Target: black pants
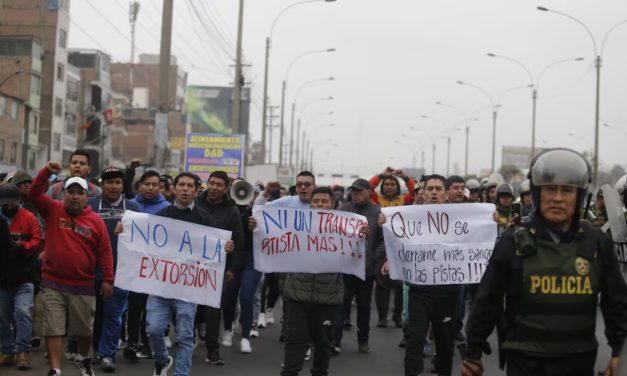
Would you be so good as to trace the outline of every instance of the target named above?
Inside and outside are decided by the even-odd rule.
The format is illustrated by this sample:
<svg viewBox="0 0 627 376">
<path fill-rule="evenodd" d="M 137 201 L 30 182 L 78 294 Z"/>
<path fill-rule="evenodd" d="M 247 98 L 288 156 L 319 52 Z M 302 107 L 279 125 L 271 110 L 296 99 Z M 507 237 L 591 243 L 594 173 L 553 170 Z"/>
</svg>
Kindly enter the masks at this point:
<svg viewBox="0 0 627 376">
<path fill-rule="evenodd" d="M 204 320 L 206 326 L 205 339 L 205 343 L 208 353 L 219 349 L 220 345 L 219 339 L 220 331 L 220 327 L 222 315 L 222 311 L 220 308 L 216 308 L 207 306 L 203 306 L 202 308 Z"/>
<path fill-rule="evenodd" d="M 407 343 L 404 364 L 406 376 L 415 376 L 423 372 L 424 368 L 422 351 L 429 324 L 431 325 L 436 344 L 436 356 L 434 362 L 437 375 L 451 375 L 452 369 L 452 360 L 454 353 L 454 344 L 456 321 L 456 312 L 458 304 L 458 293 L 454 293 L 439 295 L 432 295 L 422 289 L 411 287 L 409 291 L 407 332 Z"/>
<path fill-rule="evenodd" d="M 563 375 L 574 376 L 593 376 L 597 353 L 597 351 L 570 355 L 566 357 L 556 358 L 544 358 L 527 356 L 517 352 L 508 351 L 507 354 L 507 363 L 506 372 L 507 376 L 559 376 Z"/>
<path fill-rule="evenodd" d="M 127 341 L 130 346 L 139 346 L 140 343 L 147 345 L 149 344 L 146 328 L 146 303 L 148 295 L 146 294 L 129 291 L 128 301 L 127 322 L 127 334 L 128 336 Z"/>
<path fill-rule="evenodd" d="M 375 286 L 375 301 L 379 317 L 379 320 L 387 320 L 392 289 L 394 292 L 394 308 L 392 318 L 396 322 L 400 322 L 402 314 L 403 302 L 403 284 L 399 281 L 393 281 L 388 279 L 387 281 L 380 281 L 378 277 Z"/>
<path fill-rule="evenodd" d="M 369 339 L 369 327 L 370 318 L 372 294 L 375 276 L 366 276 L 366 280 L 363 281 L 355 276 L 344 274 L 344 294 L 343 307 L 337 310 L 340 317 L 337 318 L 335 328 L 334 342 L 339 345 L 343 336 L 343 325 L 345 318 L 343 312 L 350 312 L 350 306 L 354 297 L 356 298 L 357 306 L 357 324 L 358 330 L 357 335 L 359 344 L 367 344 Z"/>
<path fill-rule="evenodd" d="M 303 367 L 305 354 L 310 340 L 314 345 L 313 367 L 311 371 L 311 376 L 326 376 L 328 372 L 331 346 L 331 340 L 334 324 L 334 318 L 339 306 L 313 303 L 307 303 L 290 300 L 287 305 L 286 334 L 284 361 L 284 367 L 281 373 L 282 376 L 297 376 Z"/>
<path fill-rule="evenodd" d="M 279 297 L 279 277 L 278 273 L 265 273 L 265 275 L 260 300 L 261 298 L 261 305 L 260 312 L 265 314 L 266 308 L 274 308 L 275 304 Z"/>
</svg>

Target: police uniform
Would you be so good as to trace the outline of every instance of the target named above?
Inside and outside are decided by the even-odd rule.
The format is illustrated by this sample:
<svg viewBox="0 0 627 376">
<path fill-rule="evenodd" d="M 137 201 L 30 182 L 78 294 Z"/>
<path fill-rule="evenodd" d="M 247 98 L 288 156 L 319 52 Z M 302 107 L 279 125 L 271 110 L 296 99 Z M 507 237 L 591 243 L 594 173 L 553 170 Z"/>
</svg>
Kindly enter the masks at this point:
<svg viewBox="0 0 627 376">
<path fill-rule="evenodd" d="M 478 290 L 467 325 L 467 361 L 480 360 L 482 352 L 490 352 L 486 340 L 498 322 L 500 352 L 507 361 L 507 376 L 525 375 L 544 376 L 571 375 L 593 375 L 598 344 L 595 335 L 598 297 L 605 322 L 606 334 L 613 357 L 618 356 L 627 333 L 627 288 L 621 274 L 611 239 L 593 226 L 580 222 L 576 216 L 572 219 L 571 228 L 565 232 L 551 228 L 540 212 L 538 186 L 546 184 L 573 185 L 578 187 L 578 214 L 589 180 L 589 166 L 577 152 L 558 148 L 541 154 L 532 163 L 530 174 L 536 212 L 528 223 L 506 231 L 497 243 Z M 585 185 L 581 181 L 583 176 L 575 176 L 579 156 L 585 164 Z M 557 172 L 556 166 L 564 167 L 564 163 L 574 166 Z M 542 164 L 534 170 L 534 162 Z"/>
</svg>

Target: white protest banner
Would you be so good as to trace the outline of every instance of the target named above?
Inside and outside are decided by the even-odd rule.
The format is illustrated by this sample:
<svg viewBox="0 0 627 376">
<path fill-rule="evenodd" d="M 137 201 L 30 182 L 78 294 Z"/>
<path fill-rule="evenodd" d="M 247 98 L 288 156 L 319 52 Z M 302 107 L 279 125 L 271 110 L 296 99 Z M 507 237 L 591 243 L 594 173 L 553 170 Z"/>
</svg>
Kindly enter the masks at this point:
<svg viewBox="0 0 627 376">
<path fill-rule="evenodd" d="M 493 250 L 497 233 L 497 223 L 492 219 L 496 207 L 492 204 L 469 203 L 464 204 L 415 205 L 385 208 L 381 211 L 387 217 L 383 228 L 386 252 L 391 278 L 417 285 L 434 285 L 479 283 Z"/>
<path fill-rule="evenodd" d="M 226 256 L 224 249 L 225 243 L 231 239 L 231 232 L 145 213 L 126 211 L 122 219 L 124 230 L 118 237 L 118 254 L 115 286 L 124 289 L 219 308 L 221 299 Z"/>
<path fill-rule="evenodd" d="M 262 272 L 342 273 L 354 275 L 364 280 L 365 272 L 366 238 L 359 233 L 359 229 L 368 223 L 366 217 L 352 213 L 332 210 L 307 209 L 261 206 L 252 213 L 258 224 L 253 233 L 253 248 L 255 269 Z"/>
</svg>

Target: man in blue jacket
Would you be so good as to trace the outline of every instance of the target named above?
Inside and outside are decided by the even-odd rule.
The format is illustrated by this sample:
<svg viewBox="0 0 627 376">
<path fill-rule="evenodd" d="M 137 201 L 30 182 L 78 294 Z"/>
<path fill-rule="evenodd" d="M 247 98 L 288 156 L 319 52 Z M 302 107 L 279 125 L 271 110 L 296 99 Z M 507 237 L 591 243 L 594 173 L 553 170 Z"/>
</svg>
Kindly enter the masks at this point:
<svg viewBox="0 0 627 376">
<path fill-rule="evenodd" d="M 112 296 L 105 301 L 97 294 L 96 307 L 96 313 L 94 323 L 93 347 L 97 357 L 102 358 L 101 367 L 106 372 L 115 372 L 115 358 L 122 321 L 122 315 L 127 305 L 128 291 L 114 287 Z M 120 221 L 126 210 L 140 211 L 139 206 L 134 202 L 125 198 L 123 194 L 123 172 L 115 167 L 107 167 L 101 175 L 101 181 L 102 195 L 88 199 L 87 204 L 94 212 L 98 213 L 105 223 L 109 236 L 113 253 L 113 265 L 115 273 L 117 262 L 117 236 L 114 236 L 114 229 Z M 101 277 L 101 272 L 96 271 L 96 291 L 100 291 Z"/>
</svg>

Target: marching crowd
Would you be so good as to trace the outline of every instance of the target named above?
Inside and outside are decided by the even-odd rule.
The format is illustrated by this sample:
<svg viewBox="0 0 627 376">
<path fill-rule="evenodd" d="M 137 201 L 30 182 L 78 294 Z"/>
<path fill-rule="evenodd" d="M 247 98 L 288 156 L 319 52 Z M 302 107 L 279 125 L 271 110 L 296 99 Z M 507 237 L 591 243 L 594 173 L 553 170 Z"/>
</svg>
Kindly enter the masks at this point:
<svg viewBox="0 0 627 376">
<path fill-rule="evenodd" d="M 124 169 L 108 166 L 94 181 L 88 179 L 91 173 L 89 153 L 78 149 L 69 157 L 69 177 L 61 177 L 62 164 L 51 161 L 33 177 L 23 170 L 1 176 L 0 190 L 0 366 L 14 366 L 24 371 L 31 368 L 30 350 L 45 339 L 46 356 L 50 364 L 49 376 L 61 376 L 61 357 L 72 360 L 82 376 L 93 376 L 96 363 L 105 372 L 115 372 L 119 355 L 131 363 L 146 358 L 154 359 L 154 376 L 165 376 L 173 366 L 175 375 L 190 375 L 193 353 L 200 339 L 205 341 L 207 364 L 224 366 L 219 347 L 232 347 L 235 320 L 241 325 L 240 353 L 252 353 L 250 338 L 259 335 L 258 328 L 278 322 L 281 309 L 281 341 L 286 343 L 281 375 L 299 375 L 306 357 L 313 356 L 311 375 L 328 375 L 331 355 L 341 355 L 343 331 L 352 326 L 351 311 L 355 302 L 358 352 L 369 353 L 372 295 L 375 301 L 378 328 L 392 325 L 403 329 L 399 345 L 405 348 L 404 375 L 415 376 L 425 371 L 424 357 L 433 343 L 432 373 L 451 376 L 456 341 L 462 342 L 462 376 L 483 375 L 482 354 L 492 353 L 486 337 L 497 327 L 500 355 L 509 375 L 592 375 L 598 349 L 595 334 L 597 305 L 601 308 L 613 357 L 604 375 L 618 376 L 619 354 L 627 332 L 627 289 L 608 229 L 602 194 L 598 195 L 593 209 L 586 200 L 591 178 L 589 165 L 581 155 L 568 149 L 553 149 L 537 155 L 530 167 L 528 179 L 516 190 L 497 173 L 481 181 L 458 176 L 424 175 L 417 181 L 399 169 L 389 168 L 369 179 L 356 179 L 345 192 L 344 188 L 317 186 L 312 172 L 300 171 L 293 187 L 284 188 L 276 181 L 251 185 L 256 195 L 247 203 L 230 197 L 230 188 L 235 182 L 224 171 L 214 171 L 205 182 L 187 171 L 172 177 L 150 169 L 136 176 L 140 161 L 135 159 Z M 121 220 L 126 210 L 156 215 L 230 231 L 220 309 L 179 300 L 124 290 L 115 285 L 118 235 L 124 232 Z M 494 203 L 499 237 L 480 285 L 413 285 L 390 279 L 382 227 L 386 220 L 380 208 L 405 205 Z M 366 237 L 365 280 L 342 273 L 265 273 L 254 270 L 253 232 L 257 225 L 251 210 L 264 205 L 269 206 L 340 210 L 365 216 L 368 223 L 358 230 Z M 34 304 L 41 305 L 40 314 L 35 316 Z M 626 202 L 627 191 L 617 186 Z M 173 328 L 175 344 L 169 340 Z"/>
</svg>

